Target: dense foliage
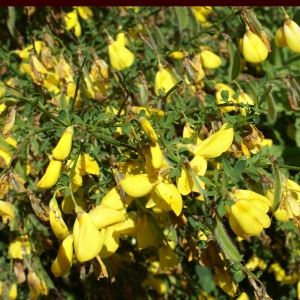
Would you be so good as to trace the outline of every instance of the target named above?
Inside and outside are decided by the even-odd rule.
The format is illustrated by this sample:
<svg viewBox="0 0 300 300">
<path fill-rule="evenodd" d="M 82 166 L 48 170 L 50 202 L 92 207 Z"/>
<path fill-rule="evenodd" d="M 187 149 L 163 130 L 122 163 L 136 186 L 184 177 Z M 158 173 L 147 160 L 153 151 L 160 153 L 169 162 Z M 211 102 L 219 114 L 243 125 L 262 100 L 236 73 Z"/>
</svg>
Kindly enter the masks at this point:
<svg viewBox="0 0 300 300">
<path fill-rule="evenodd" d="M 1 7 L 0 54 L 0 205 L 1 224 L 0 293 L 3 299 L 154 299 L 300 299 L 299 247 L 300 201 L 299 171 L 300 167 L 300 87 L 299 82 L 300 54 L 300 8 L 295 7 L 42 7 Z"/>
</svg>

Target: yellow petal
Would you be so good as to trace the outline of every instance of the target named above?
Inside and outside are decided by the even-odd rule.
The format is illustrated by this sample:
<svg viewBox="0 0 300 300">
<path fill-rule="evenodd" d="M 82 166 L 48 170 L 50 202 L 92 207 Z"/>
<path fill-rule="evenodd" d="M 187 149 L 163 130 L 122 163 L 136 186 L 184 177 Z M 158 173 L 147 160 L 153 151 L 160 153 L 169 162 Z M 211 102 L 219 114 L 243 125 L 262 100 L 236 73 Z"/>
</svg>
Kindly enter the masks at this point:
<svg viewBox="0 0 300 300">
<path fill-rule="evenodd" d="M 75 9 L 76 7 L 81 18 L 83 18 L 85 20 L 90 18 L 93 17 L 93 13 L 91 9 L 89 7 L 85 6 L 74 6 Z"/>
<path fill-rule="evenodd" d="M 51 267 L 51 271 L 54 275 L 54 276 L 58 277 L 66 275 L 69 271 L 72 265 L 73 251 L 73 235 L 68 235 L 63 241 L 60 247 L 56 258 Z"/>
<path fill-rule="evenodd" d="M 145 196 L 150 193 L 150 192 L 156 183 L 156 181 L 152 179 L 146 174 L 139 174 L 141 175 L 128 176 L 121 180 L 120 184 L 127 194 L 135 198 L 141 197 Z"/>
<path fill-rule="evenodd" d="M 74 249 L 77 259 L 81 262 L 87 261 L 93 259 L 100 251 L 104 242 L 104 238 L 98 230 L 91 218 L 86 212 L 77 213 L 77 217 L 75 221 L 73 229 L 74 245 Z"/>
<path fill-rule="evenodd" d="M 192 190 L 192 189 L 194 182 L 192 178 L 187 169 L 183 166 L 182 165 L 181 172 L 181 176 L 177 178 L 176 183 L 177 181 L 177 187 L 179 191 L 182 195 L 188 195 Z"/>
<path fill-rule="evenodd" d="M 134 61 L 134 54 L 131 52 L 125 47 L 116 41 L 112 39 L 110 39 L 108 47 L 109 59 L 110 57 L 110 62 L 113 68 L 117 70 L 122 70 L 126 68 L 131 66 Z"/>
<path fill-rule="evenodd" d="M 8 252 L 10 254 L 12 258 L 17 259 L 24 259 L 23 253 L 25 248 L 25 253 L 27 254 L 31 254 L 31 250 L 29 241 L 28 240 L 28 236 L 26 235 L 22 236 L 19 236 L 12 241 L 9 245 Z"/>
<path fill-rule="evenodd" d="M 61 161 L 52 159 L 49 164 L 44 175 L 38 183 L 37 186 L 40 188 L 50 188 L 55 185 L 59 178 L 62 165 L 62 163 Z"/>
<path fill-rule="evenodd" d="M 155 242 L 158 236 L 157 230 L 154 227 L 151 222 L 148 221 L 148 218 L 146 213 L 144 213 L 139 215 L 137 223 L 139 229 L 140 229 L 138 234 L 137 235 L 137 240 L 138 248 L 139 250 L 144 249 L 155 244 Z"/>
<path fill-rule="evenodd" d="M 297 23 L 296 23 L 290 19 L 286 19 L 284 23 L 284 32 L 286 40 L 286 42 L 289 48 L 293 51 L 297 53 L 300 53 L 300 29 Z"/>
<path fill-rule="evenodd" d="M 115 253 L 119 246 L 119 235 L 117 231 L 116 232 L 114 227 L 110 227 L 105 229 L 103 228 L 101 231 L 101 233 L 104 237 L 104 241 L 103 246 L 99 254 L 100 258 L 104 258 L 108 257 L 114 253 Z"/>
<path fill-rule="evenodd" d="M 268 215 L 254 205 L 250 202 L 246 200 L 238 200 L 235 204 L 231 206 L 231 210 L 232 214 L 245 234 L 251 236 L 259 234 L 263 229 L 263 228 L 267 228 L 271 225 L 271 221 Z M 231 215 L 229 218 L 230 225 L 232 225 L 231 220 Z M 235 231 L 233 227 L 233 231 Z"/>
<path fill-rule="evenodd" d="M 176 81 L 168 70 L 162 67 L 160 67 L 156 74 L 155 81 L 155 93 L 158 97 L 159 95 L 158 90 L 161 89 L 166 94 L 176 83 Z"/>
<path fill-rule="evenodd" d="M 59 141 L 57 145 L 53 150 L 52 153 L 53 157 L 57 160 L 64 160 L 69 154 L 71 150 L 72 145 L 73 133 L 74 133 L 73 126 L 68 126 L 70 127 L 67 127 Z"/>
<path fill-rule="evenodd" d="M 115 229 L 118 234 L 128 235 L 132 236 L 136 236 L 139 231 L 139 227 L 137 225 L 137 215 L 135 211 L 131 211 L 125 214 L 125 222 L 120 224 L 115 225 Z"/>
<path fill-rule="evenodd" d="M 119 190 L 117 186 L 116 186 L 110 190 L 104 197 L 101 201 L 101 203 L 109 208 L 119 211 L 124 209 L 126 208 L 132 199 L 130 196 L 128 196 L 126 197 L 126 201 L 128 204 L 125 204 L 122 200 L 120 195 Z"/>
<path fill-rule="evenodd" d="M 259 36 L 254 33 L 250 30 L 247 30 L 247 31 L 244 36 L 242 45 L 243 49 L 243 55 L 246 61 L 253 63 L 259 63 L 263 61 L 267 58 L 268 54 L 268 51 L 265 45 Z"/>
<path fill-rule="evenodd" d="M 203 50 L 200 52 L 201 62 L 204 68 L 210 69 L 214 69 L 220 67 L 222 63 L 220 56 L 217 55 L 211 51 L 207 50 Z"/>
<path fill-rule="evenodd" d="M 8 219 L 13 220 L 14 218 L 14 208 L 13 204 L 10 203 L 2 200 L 0 200 L 0 216 L 2 216 L 3 222 L 3 223 L 7 223 L 7 221 Z"/>
<path fill-rule="evenodd" d="M 179 216 L 182 210 L 183 203 L 182 200 L 181 194 L 173 183 L 169 183 L 161 182 L 157 185 L 156 184 L 155 190 L 159 196 L 167 202 L 171 207 L 177 216 Z"/>
<path fill-rule="evenodd" d="M 88 213 L 93 222 L 98 229 L 105 228 L 109 226 L 115 225 L 117 224 L 125 221 L 125 216 L 119 211 L 112 209 L 109 208 L 102 204 L 99 205 Z"/>
<path fill-rule="evenodd" d="M 216 92 L 215 95 L 216 100 L 216 104 L 221 104 L 225 103 L 222 99 L 221 93 L 223 90 L 227 90 L 229 93 L 228 101 L 236 102 L 236 101 L 233 97 L 233 96 L 235 93 L 235 91 L 228 86 L 222 83 L 219 83 L 215 85 Z M 229 106 L 220 107 L 220 110 L 223 112 L 229 112 L 235 110 L 234 106 L 231 106 L 227 105 Z"/>
<path fill-rule="evenodd" d="M 64 18 L 64 19 L 66 23 L 66 30 L 70 30 L 71 29 L 78 23 L 78 19 L 77 10 L 73 10 L 72 12 L 67 13 L 67 14 Z"/>
<path fill-rule="evenodd" d="M 146 118 L 143 117 L 139 118 L 139 119 L 143 129 L 144 130 L 146 135 L 150 138 L 153 143 L 156 143 L 158 141 L 158 137 L 149 121 Z"/>
<path fill-rule="evenodd" d="M 86 173 L 94 174 L 95 175 L 99 175 L 100 171 L 99 165 L 98 165 L 97 161 L 88 154 L 84 153 L 82 156 L 82 169 L 84 169 Z"/>
<path fill-rule="evenodd" d="M 275 42 L 278 47 L 286 47 L 287 45 L 286 39 L 285 36 L 284 29 L 283 27 L 279 27 L 275 34 Z"/>
<path fill-rule="evenodd" d="M 227 127 L 227 124 L 223 124 L 219 131 L 216 132 L 210 136 L 193 149 L 193 154 L 198 156 L 202 156 L 208 158 L 214 158 L 219 156 L 224 152 L 228 150 L 228 149 L 231 145 L 233 141 L 234 136 L 234 132 L 233 127 Z M 189 147 L 188 150 L 190 150 Z"/>
</svg>

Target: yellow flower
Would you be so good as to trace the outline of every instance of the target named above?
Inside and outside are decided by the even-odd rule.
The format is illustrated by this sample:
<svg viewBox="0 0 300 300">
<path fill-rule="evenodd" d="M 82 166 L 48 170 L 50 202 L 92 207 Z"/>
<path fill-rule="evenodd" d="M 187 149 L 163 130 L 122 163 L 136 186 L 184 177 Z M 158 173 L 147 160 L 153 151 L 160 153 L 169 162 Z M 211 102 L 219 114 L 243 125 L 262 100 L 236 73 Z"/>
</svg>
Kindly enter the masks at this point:
<svg viewBox="0 0 300 300">
<path fill-rule="evenodd" d="M 297 23 L 296 23 L 292 20 L 288 18 L 284 21 L 283 32 L 284 30 L 284 35 L 286 42 L 287 45 L 293 52 L 300 53 L 300 29 Z"/>
<path fill-rule="evenodd" d="M 73 235 L 68 235 L 63 241 L 60 247 L 56 258 L 51 267 L 51 271 L 54 275 L 54 276 L 58 277 L 66 275 L 69 271 L 72 265 L 73 251 Z"/>
<path fill-rule="evenodd" d="M 164 243 L 159 249 L 158 251 L 159 255 L 159 260 L 160 266 L 162 270 L 168 270 L 173 269 L 178 265 L 179 261 L 177 255 L 170 246 L 169 244 L 165 245 Z"/>
<path fill-rule="evenodd" d="M 147 117 L 151 117 L 151 115 L 157 115 L 159 117 L 163 117 L 165 115 L 164 111 L 163 111 L 159 109 L 153 108 L 149 108 L 138 106 L 132 106 L 131 109 L 132 112 L 136 114 L 138 114 L 142 111 L 145 112 L 145 116 Z"/>
<path fill-rule="evenodd" d="M 252 270 L 253 270 L 257 267 L 262 271 L 263 271 L 267 268 L 267 264 L 264 260 L 260 258 L 254 253 L 249 259 L 245 266 L 246 267 Z"/>
<path fill-rule="evenodd" d="M 8 220 L 13 220 L 14 218 L 14 207 L 11 203 L 1 200 L 0 201 L 0 216 L 2 216 L 2 219 L 3 223 L 7 223 Z"/>
<path fill-rule="evenodd" d="M 24 252 L 25 252 L 24 254 L 31 254 L 31 250 L 29 241 L 28 240 L 28 235 L 23 235 L 25 236 L 20 236 L 14 239 L 9 245 L 8 252 L 11 256 L 12 258 L 17 259 L 24 259 L 23 253 Z"/>
<path fill-rule="evenodd" d="M 9 293 L 9 299 L 12 300 L 17 299 L 18 294 L 17 289 L 17 284 L 15 283 L 13 283 L 10 288 Z"/>
<path fill-rule="evenodd" d="M 204 68 L 209 69 L 214 69 L 219 67 L 222 63 L 220 56 L 219 56 L 211 51 L 204 49 L 206 50 L 202 50 L 200 53 L 201 62 Z"/>
<path fill-rule="evenodd" d="M 250 299 L 248 295 L 244 292 L 242 292 L 238 298 L 235 300 L 249 300 Z"/>
<path fill-rule="evenodd" d="M 263 61 L 267 58 L 268 54 L 268 50 L 267 48 L 259 36 L 254 33 L 249 29 L 248 29 L 245 34 L 241 42 L 240 46 L 240 50 L 242 53 L 246 61 L 252 63 L 259 63 Z"/>
<path fill-rule="evenodd" d="M 118 70 L 122 70 L 126 68 L 131 66 L 134 61 L 134 54 L 130 51 L 124 46 L 118 42 L 114 40 L 109 36 L 108 44 L 108 51 L 111 65 L 114 69 Z"/>
<path fill-rule="evenodd" d="M 85 174 L 86 173 L 91 173 L 89 174 L 99 175 L 100 171 L 99 165 L 98 164 L 95 159 L 88 154 L 84 153 L 85 154 L 81 155 L 82 167 L 81 167 Z M 84 174 L 83 175 L 81 171 L 81 175 L 83 176 Z"/>
<path fill-rule="evenodd" d="M 97 228 L 89 214 L 85 212 L 77 213 L 77 217 L 75 221 L 73 229 L 74 247 L 75 254 L 78 260 L 78 261 L 82 262 L 90 260 L 94 258 L 100 251 L 103 245 L 104 239 L 103 235 L 99 232 Z"/>
<path fill-rule="evenodd" d="M 29 51 L 33 49 L 33 48 L 32 44 L 28 46 L 19 52 L 18 54 L 22 60 L 28 60 L 29 58 Z M 43 42 L 41 41 L 34 41 L 35 49 L 37 53 L 37 55 L 39 55 L 42 49 Z"/>
<path fill-rule="evenodd" d="M 40 279 L 35 272 L 29 269 L 29 271 L 27 277 L 27 283 L 31 293 L 30 295 L 30 299 L 36 299 L 38 298 L 40 294 L 47 294 L 48 292 L 47 290 L 45 291 L 41 281 Z"/>
<path fill-rule="evenodd" d="M 268 269 L 268 273 L 269 273 L 273 272 L 275 276 L 276 280 L 276 281 L 280 282 L 284 280 L 285 276 L 285 270 L 281 267 L 279 263 L 274 263 L 270 265 Z"/>
<path fill-rule="evenodd" d="M 200 23 L 204 23 L 208 20 L 206 20 L 206 16 L 209 15 L 211 10 L 212 10 L 211 6 L 192 6 L 189 8 L 191 8 L 196 17 L 199 21 Z"/>
<path fill-rule="evenodd" d="M 216 101 L 217 104 L 221 104 L 225 103 L 222 99 L 221 93 L 224 89 L 225 90 L 229 92 L 228 101 L 231 101 L 236 103 L 236 101 L 233 97 L 233 96 L 235 93 L 235 91 L 228 86 L 222 83 L 217 83 L 215 86 L 216 91 L 215 95 Z M 223 112 L 229 112 L 235 110 L 234 106 L 223 106 L 225 107 L 220 107 L 220 110 Z"/>
<path fill-rule="evenodd" d="M 77 9 L 80 16 L 85 20 L 90 18 L 93 17 L 93 13 L 91 9 L 89 7 L 85 6 L 72 6 Z"/>
<path fill-rule="evenodd" d="M 50 188 L 54 186 L 58 180 L 60 175 L 62 164 L 62 162 L 58 160 L 52 159 L 49 164 L 44 175 L 41 179 L 37 184 L 38 187 L 41 188 Z"/>
<path fill-rule="evenodd" d="M 50 224 L 53 231 L 55 235 L 58 239 L 63 240 L 67 237 L 69 233 L 68 228 L 63 219 L 62 216 L 61 212 L 58 206 L 58 204 L 55 198 L 52 198 L 49 203 L 49 211 Z"/>
<path fill-rule="evenodd" d="M 141 283 L 142 288 L 147 288 L 145 287 L 149 286 L 153 287 L 156 292 L 161 295 L 162 295 L 167 292 L 167 287 L 165 283 L 161 280 L 155 277 L 151 274 L 148 274 L 146 279 Z"/>
<path fill-rule="evenodd" d="M 155 79 L 155 93 L 158 97 L 159 95 L 158 90 L 160 89 L 166 94 L 175 84 L 176 86 L 176 81 L 170 72 L 165 68 L 161 66 L 159 66 L 159 69 L 156 74 Z"/>
<path fill-rule="evenodd" d="M 68 126 L 70 127 L 67 127 L 59 141 L 56 147 L 53 149 L 52 154 L 55 160 L 64 160 L 69 154 L 71 150 L 72 144 L 72 140 L 74 131 L 73 126 Z"/>
<path fill-rule="evenodd" d="M 183 52 L 177 51 L 172 52 L 169 56 L 170 57 L 177 60 L 183 60 L 184 58 L 185 57 Z"/>
<path fill-rule="evenodd" d="M 269 205 L 266 201 L 262 201 L 259 199 L 263 196 L 257 194 L 257 199 L 253 198 L 243 199 L 238 199 L 235 204 L 231 205 L 230 210 L 229 222 L 230 226 L 236 235 L 244 239 L 248 236 L 254 236 L 259 234 L 263 229 L 263 228 L 267 228 L 271 225 L 271 221 L 267 213 L 269 209 Z M 255 194 L 257 193 L 251 192 Z"/>
<path fill-rule="evenodd" d="M 214 158 L 220 156 L 223 152 L 227 151 L 230 146 L 231 146 L 234 136 L 234 132 L 233 127 L 229 127 L 227 123 L 226 123 L 221 126 L 220 130 L 211 135 L 206 139 L 202 141 L 197 145 L 190 145 L 192 144 L 187 145 L 187 149 L 196 156 L 203 156 L 207 158 Z"/>
<path fill-rule="evenodd" d="M 213 277 L 214 280 L 221 289 L 230 296 L 233 297 L 234 297 L 237 290 L 237 286 L 236 285 L 232 280 L 226 269 L 226 267 L 223 267 L 223 269 L 218 269 L 216 266 L 215 268 L 215 273 Z"/>
<path fill-rule="evenodd" d="M 81 26 L 78 19 L 78 14 L 76 9 L 75 9 L 71 12 L 67 13 L 67 14 L 64 18 L 66 25 L 66 30 L 71 30 L 74 26 L 74 32 L 77 37 L 81 36 Z"/>
<path fill-rule="evenodd" d="M 127 196 L 126 198 L 127 204 L 124 203 L 121 198 L 119 191 L 118 186 L 116 186 L 110 190 L 104 197 L 101 201 L 101 203 L 109 208 L 120 211 L 121 210 L 125 209 L 131 201 L 132 199 L 132 197 L 128 195 Z"/>
</svg>

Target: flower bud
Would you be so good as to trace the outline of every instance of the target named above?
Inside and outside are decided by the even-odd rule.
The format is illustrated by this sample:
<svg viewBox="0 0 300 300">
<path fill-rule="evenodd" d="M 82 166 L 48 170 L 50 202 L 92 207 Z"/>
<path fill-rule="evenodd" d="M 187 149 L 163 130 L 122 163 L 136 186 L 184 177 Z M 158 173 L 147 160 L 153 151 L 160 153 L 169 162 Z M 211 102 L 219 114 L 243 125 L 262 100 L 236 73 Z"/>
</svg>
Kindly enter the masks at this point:
<svg viewBox="0 0 300 300">
<path fill-rule="evenodd" d="M 53 157 L 57 160 L 64 160 L 69 154 L 71 150 L 72 144 L 72 140 L 74 131 L 73 126 L 68 126 L 70 127 L 67 127 L 59 141 L 57 145 L 53 150 L 52 153 Z"/>
<path fill-rule="evenodd" d="M 204 68 L 209 69 L 214 69 L 219 67 L 222 63 L 220 56 L 219 56 L 211 51 L 209 50 L 202 50 L 200 53 L 201 62 Z"/>
<path fill-rule="evenodd" d="M 37 184 L 38 187 L 41 188 L 50 188 L 54 186 L 58 180 L 60 175 L 62 164 L 62 162 L 58 160 L 52 159 L 49 164 L 44 175 L 41 179 Z"/>
<path fill-rule="evenodd" d="M 289 18 L 284 21 L 284 35 L 288 46 L 293 52 L 300 53 L 300 29 L 297 23 L 296 23 Z"/>
<path fill-rule="evenodd" d="M 183 60 L 184 58 L 185 57 L 183 52 L 177 51 L 172 52 L 169 56 L 170 57 L 177 60 Z"/>
<path fill-rule="evenodd" d="M 131 66 L 134 61 L 134 54 L 130 51 L 124 46 L 118 42 L 114 40 L 109 36 L 109 40 L 108 51 L 111 65 L 114 69 L 118 70 L 122 70 L 126 68 Z"/>
<path fill-rule="evenodd" d="M 268 50 L 267 48 L 259 36 L 254 33 L 250 30 L 247 30 L 242 40 L 240 49 L 246 61 L 252 63 L 259 63 L 263 61 L 267 58 L 268 54 Z"/>
</svg>

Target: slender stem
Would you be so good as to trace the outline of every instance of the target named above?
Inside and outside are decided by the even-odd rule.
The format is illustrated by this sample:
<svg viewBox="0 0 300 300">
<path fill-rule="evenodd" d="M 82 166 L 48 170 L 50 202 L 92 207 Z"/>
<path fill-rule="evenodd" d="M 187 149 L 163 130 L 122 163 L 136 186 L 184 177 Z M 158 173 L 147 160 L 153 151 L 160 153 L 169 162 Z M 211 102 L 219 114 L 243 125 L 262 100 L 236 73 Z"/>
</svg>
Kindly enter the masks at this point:
<svg viewBox="0 0 300 300">
<path fill-rule="evenodd" d="M 284 13 L 284 18 L 287 19 L 289 18 L 289 16 L 286 12 L 286 11 L 283 6 L 280 6 Z"/>
<path fill-rule="evenodd" d="M 12 157 L 9 164 L 1 171 L 0 176 L 0 182 L 2 179 L 2 175 L 6 173 L 10 169 L 12 165 L 14 160 L 15 160 L 17 156 L 25 145 L 26 145 L 27 141 L 31 136 L 42 132 L 47 131 L 53 128 L 54 127 L 46 128 L 39 129 L 29 134 L 24 138 L 22 142 L 18 147 L 16 151 Z"/>
<path fill-rule="evenodd" d="M 179 160 L 174 154 L 170 148 L 169 145 L 161 135 L 160 134 L 159 139 L 164 146 L 166 148 L 168 152 L 172 157 L 174 161 L 178 163 L 179 161 Z"/>
<path fill-rule="evenodd" d="M 75 98 L 71 99 L 70 108 L 70 114 L 73 111 L 74 105 L 78 94 L 80 81 L 82 77 L 83 72 L 82 71 L 85 64 L 86 58 L 85 56 L 84 58 L 79 72 L 79 76 L 77 81 L 76 86 L 74 97 Z"/>
<path fill-rule="evenodd" d="M 129 92 L 127 88 L 122 79 L 122 77 L 119 71 L 115 71 L 116 74 L 119 79 L 121 85 L 124 89 L 126 93 L 126 95 L 124 101 L 122 102 L 117 114 L 117 117 L 120 117 L 122 111 L 126 104 L 129 97 Z"/>
<path fill-rule="evenodd" d="M 61 125 L 65 127 L 69 126 L 67 125 L 62 121 L 58 118 L 54 116 L 50 113 L 47 110 L 42 104 L 38 103 L 36 106 L 39 110 L 50 118 L 52 119 Z M 33 99 L 29 99 L 25 97 L 17 96 L 14 97 L 16 98 L 30 104 L 32 104 Z"/>
</svg>

